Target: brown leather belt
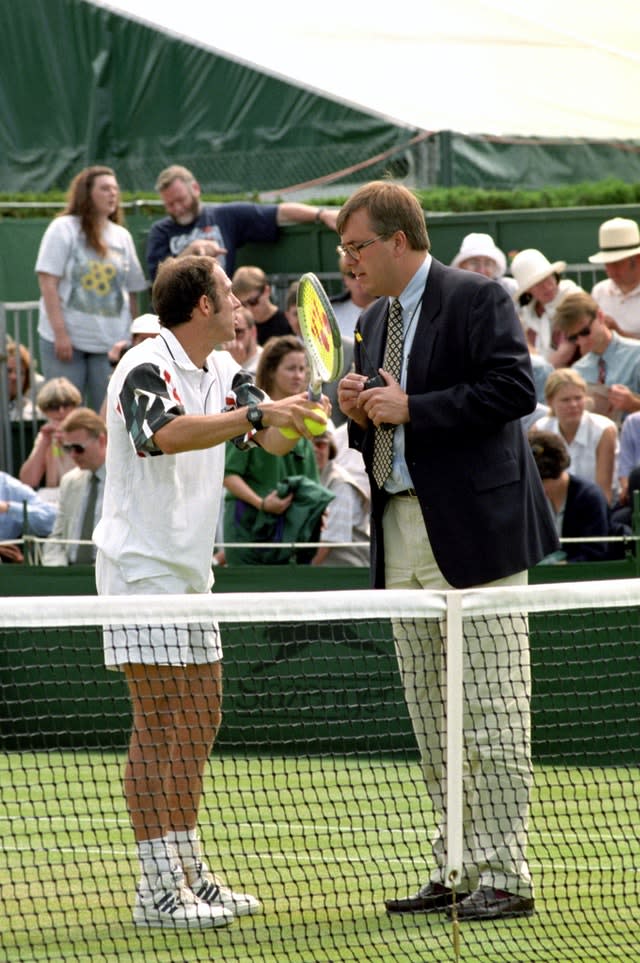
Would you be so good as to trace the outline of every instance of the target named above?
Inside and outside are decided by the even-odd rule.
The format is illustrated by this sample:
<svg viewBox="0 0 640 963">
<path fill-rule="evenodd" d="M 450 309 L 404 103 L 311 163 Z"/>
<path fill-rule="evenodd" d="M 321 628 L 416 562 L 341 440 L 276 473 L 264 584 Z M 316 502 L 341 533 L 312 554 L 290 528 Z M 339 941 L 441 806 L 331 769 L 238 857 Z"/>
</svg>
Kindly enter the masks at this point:
<svg viewBox="0 0 640 963">
<path fill-rule="evenodd" d="M 408 497 L 413 498 L 417 497 L 416 489 L 410 488 L 405 490 L 397 492 L 391 493 L 395 497 Z"/>
</svg>

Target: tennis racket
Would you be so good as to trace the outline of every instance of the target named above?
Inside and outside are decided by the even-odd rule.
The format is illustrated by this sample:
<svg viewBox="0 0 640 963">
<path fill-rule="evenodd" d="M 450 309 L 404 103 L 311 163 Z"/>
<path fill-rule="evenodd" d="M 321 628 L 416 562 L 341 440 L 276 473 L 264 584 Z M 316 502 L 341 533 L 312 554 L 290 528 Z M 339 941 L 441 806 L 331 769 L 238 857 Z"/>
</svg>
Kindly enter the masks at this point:
<svg viewBox="0 0 640 963">
<path fill-rule="evenodd" d="M 321 397 L 323 383 L 335 381 L 341 374 L 343 366 L 343 353 L 341 333 L 333 310 L 324 288 L 315 274 L 310 272 L 302 275 L 298 284 L 297 302 L 299 325 L 309 362 L 310 372 L 309 399 L 318 401 Z"/>
</svg>

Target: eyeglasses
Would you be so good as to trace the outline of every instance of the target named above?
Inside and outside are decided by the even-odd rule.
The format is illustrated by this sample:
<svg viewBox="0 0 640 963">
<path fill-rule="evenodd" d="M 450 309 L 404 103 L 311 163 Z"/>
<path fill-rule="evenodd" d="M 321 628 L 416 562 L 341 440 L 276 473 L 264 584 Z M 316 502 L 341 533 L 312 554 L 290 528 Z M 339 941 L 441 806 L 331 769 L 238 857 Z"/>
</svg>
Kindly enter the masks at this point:
<svg viewBox="0 0 640 963">
<path fill-rule="evenodd" d="M 264 285 L 257 294 L 249 298 L 240 301 L 243 307 L 255 307 L 264 293 L 266 285 Z"/>
<path fill-rule="evenodd" d="M 570 335 L 567 335 L 566 340 L 574 345 L 580 337 L 587 337 L 590 335 L 593 322 L 593 319 L 588 325 L 584 327 L 580 330 Z"/>
<path fill-rule="evenodd" d="M 336 247 L 337 253 L 341 256 L 345 256 L 356 262 L 360 260 L 361 256 L 360 252 L 367 247 L 379 240 L 388 237 L 388 234 L 380 234 L 361 243 L 352 243 L 344 245 L 341 244 Z"/>
<path fill-rule="evenodd" d="M 62 448 L 66 453 L 83 454 L 86 450 L 87 446 L 77 443 L 71 443 L 67 444 L 62 444 Z"/>
</svg>

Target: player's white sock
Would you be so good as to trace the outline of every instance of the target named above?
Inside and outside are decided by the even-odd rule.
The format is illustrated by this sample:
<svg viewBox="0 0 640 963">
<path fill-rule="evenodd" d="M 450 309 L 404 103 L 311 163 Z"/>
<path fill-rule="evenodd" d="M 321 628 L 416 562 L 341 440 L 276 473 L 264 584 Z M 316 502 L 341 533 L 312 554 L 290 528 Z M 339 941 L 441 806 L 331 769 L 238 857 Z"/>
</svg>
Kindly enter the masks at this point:
<svg viewBox="0 0 640 963">
<path fill-rule="evenodd" d="M 178 831 L 172 830 L 168 832 L 166 838 L 169 844 L 176 852 L 182 866 L 187 884 L 191 885 L 199 876 L 199 867 L 202 862 L 202 854 L 198 832 L 196 828 Z"/>
<path fill-rule="evenodd" d="M 142 877 L 150 889 L 154 889 L 158 878 L 172 871 L 176 864 L 176 852 L 166 836 L 158 838 L 140 841 L 137 845 Z"/>
</svg>

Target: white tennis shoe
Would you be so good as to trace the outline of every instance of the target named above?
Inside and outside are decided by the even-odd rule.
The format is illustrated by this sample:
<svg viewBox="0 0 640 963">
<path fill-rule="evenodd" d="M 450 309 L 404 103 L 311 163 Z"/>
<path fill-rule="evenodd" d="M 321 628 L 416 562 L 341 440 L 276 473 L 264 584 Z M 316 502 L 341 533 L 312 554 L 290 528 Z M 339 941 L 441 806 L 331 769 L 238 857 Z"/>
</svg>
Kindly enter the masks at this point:
<svg viewBox="0 0 640 963">
<path fill-rule="evenodd" d="M 212 908 L 221 908 L 237 917 L 255 914 L 261 911 L 262 907 L 258 899 L 251 895 L 243 893 L 236 893 L 223 884 L 222 880 L 210 871 L 206 863 L 201 861 L 196 864 L 196 873 L 190 876 L 190 888 L 199 900 L 203 901 Z"/>
<path fill-rule="evenodd" d="M 143 878 L 137 889 L 136 901 L 133 913 L 133 920 L 136 925 L 154 927 L 183 928 L 204 928 L 229 925 L 234 920 L 234 914 L 221 903 L 211 904 L 198 898 L 186 884 L 181 868 L 161 875 L 153 890 Z"/>
</svg>

